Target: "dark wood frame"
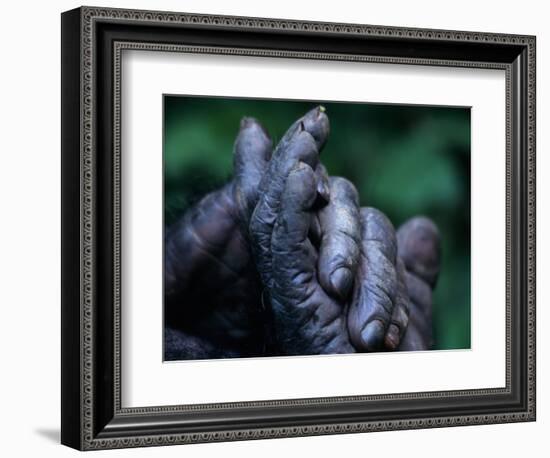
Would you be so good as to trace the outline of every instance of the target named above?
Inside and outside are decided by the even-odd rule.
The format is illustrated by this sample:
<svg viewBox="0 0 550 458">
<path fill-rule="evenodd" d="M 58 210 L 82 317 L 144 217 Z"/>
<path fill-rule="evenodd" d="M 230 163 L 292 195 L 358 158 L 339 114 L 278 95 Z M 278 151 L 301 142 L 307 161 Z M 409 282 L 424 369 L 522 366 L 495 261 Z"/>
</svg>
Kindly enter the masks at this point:
<svg viewBox="0 0 550 458">
<path fill-rule="evenodd" d="M 80 450 L 233 440 L 523 421 L 535 420 L 535 37 L 528 36 L 340 24 L 82 7 L 62 14 L 62 443 Z M 120 55 L 125 48 L 185 52 L 379 62 L 505 69 L 506 73 L 507 123 L 506 308 L 507 382 L 505 388 L 347 397 L 142 408 L 122 408 L 120 404 L 120 144 L 118 128 L 120 124 Z"/>
</svg>

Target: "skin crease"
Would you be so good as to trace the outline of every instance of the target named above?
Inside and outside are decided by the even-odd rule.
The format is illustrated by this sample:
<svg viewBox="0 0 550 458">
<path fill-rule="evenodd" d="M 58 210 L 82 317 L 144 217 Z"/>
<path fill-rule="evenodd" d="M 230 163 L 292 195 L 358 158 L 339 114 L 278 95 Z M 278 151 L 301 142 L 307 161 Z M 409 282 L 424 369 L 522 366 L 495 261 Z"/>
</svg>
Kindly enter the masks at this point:
<svg viewBox="0 0 550 458">
<path fill-rule="evenodd" d="M 368 278 L 364 276 L 367 269 L 381 269 L 376 255 L 362 256 L 368 243 L 365 234 L 365 209 L 359 209 L 357 194 L 352 184 L 341 178 L 329 178 L 319 159 L 319 150 L 326 142 L 329 130 L 328 117 L 317 107 L 294 123 L 272 154 L 270 137 L 256 120 L 244 118 L 235 144 L 234 179 L 223 188 L 209 194 L 188 211 L 166 232 L 165 267 L 166 308 L 165 359 L 181 359 L 294 354 L 336 353 L 387 349 L 427 349 L 431 341 L 431 288 L 435 283 L 432 274 L 440 269 L 432 261 L 429 287 L 417 273 L 425 260 L 421 255 L 415 265 L 414 236 L 407 236 L 416 226 L 405 227 L 400 238 L 409 241 L 399 253 L 410 264 L 404 263 L 394 254 L 384 267 L 393 273 L 395 281 L 377 285 L 391 300 L 384 306 L 371 297 L 358 296 L 371 307 L 357 307 L 357 291 Z M 362 332 L 372 321 L 378 321 L 383 332 L 374 333 L 376 338 L 367 341 L 348 337 Z M 390 222 L 377 235 L 395 246 L 396 237 Z M 306 232 L 299 244 L 295 243 L 287 230 L 297 224 Z M 438 259 L 438 242 L 431 245 L 431 260 Z M 298 197 L 307 195 L 308 199 L 297 206 Z M 430 252 L 430 243 L 424 243 L 426 253 Z M 386 311 L 383 317 L 376 315 L 381 309 Z M 287 275 L 290 268 L 294 268 L 292 276 Z M 407 292 L 412 285 L 414 295 Z"/>
</svg>

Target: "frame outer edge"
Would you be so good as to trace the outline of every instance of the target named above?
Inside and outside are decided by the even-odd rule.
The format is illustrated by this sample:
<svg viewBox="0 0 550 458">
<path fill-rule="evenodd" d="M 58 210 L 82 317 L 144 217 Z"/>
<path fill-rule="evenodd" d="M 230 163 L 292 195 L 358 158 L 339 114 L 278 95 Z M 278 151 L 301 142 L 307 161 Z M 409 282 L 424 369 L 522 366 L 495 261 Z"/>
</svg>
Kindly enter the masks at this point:
<svg viewBox="0 0 550 458">
<path fill-rule="evenodd" d="M 528 307 L 527 326 L 528 337 L 527 341 L 528 349 L 527 373 L 528 393 L 528 419 L 536 422 L 536 400 L 537 396 L 536 383 L 536 37 L 532 36 L 528 41 L 527 46 L 528 69 L 527 76 L 527 122 L 528 126 L 527 135 L 527 181 L 528 194 L 527 199 L 528 203 L 527 216 L 528 236 L 527 295 Z"/>
<path fill-rule="evenodd" d="M 76 223 L 79 231 L 79 254 L 78 285 L 81 300 L 76 319 L 74 310 L 70 312 L 72 324 L 77 327 L 78 339 L 70 342 L 78 347 L 79 361 L 71 368 L 72 380 L 79 388 L 78 406 L 68 413 L 78 412 L 78 449 L 124 448 L 128 447 L 299 436 L 451 426 L 535 420 L 535 350 L 534 337 L 535 315 L 535 184 L 535 38 L 531 36 L 360 25 L 327 23 L 278 19 L 250 18 L 87 7 L 67 13 L 79 12 L 78 46 L 80 52 L 78 73 L 80 92 L 74 101 L 78 101 L 79 121 L 78 136 L 81 155 L 78 196 L 80 207 L 77 213 L 82 219 Z M 526 174 L 528 181 L 527 209 L 528 243 L 528 272 L 526 284 L 528 343 L 526 368 L 528 404 L 522 412 L 491 415 L 471 415 L 437 418 L 417 418 L 413 420 L 317 425 L 302 427 L 265 428 L 246 430 L 228 430 L 217 433 L 171 434 L 106 439 L 94 438 L 93 423 L 94 392 L 93 387 L 93 275 L 93 212 L 95 197 L 93 162 L 94 64 L 94 23 L 96 19 L 127 23 L 156 24 L 167 23 L 217 28 L 234 28 L 240 30 L 280 30 L 284 29 L 307 33 L 333 33 L 341 35 L 356 34 L 374 37 L 414 38 L 421 40 L 438 40 L 456 42 L 483 42 L 495 44 L 522 46 L 528 50 L 527 98 L 528 134 L 528 165 Z M 66 165 L 67 149 L 66 132 L 63 136 L 63 173 L 67 182 Z M 63 329 L 65 329 L 67 305 L 64 300 Z M 64 283 L 63 294 L 76 286 Z M 63 250 L 68 249 L 69 243 L 63 240 Z M 64 216 L 63 225 L 64 230 L 73 226 L 66 225 Z M 63 273 L 67 267 L 63 254 Z M 68 420 L 63 421 L 68 435 Z M 68 361 L 64 349 L 63 364 Z M 70 445 L 66 436 L 62 443 Z M 69 380 L 63 371 L 65 383 Z M 63 187 L 64 200 L 67 187 Z"/>
<path fill-rule="evenodd" d="M 62 261 L 61 274 L 61 417 L 61 443 L 76 449 L 82 449 L 81 407 L 82 403 L 81 374 L 82 355 L 81 350 L 82 329 L 81 316 L 80 282 L 81 262 L 80 256 L 81 214 L 80 208 L 81 186 L 80 153 L 81 147 L 81 105 L 80 101 L 81 87 L 81 54 L 80 31 L 81 20 L 80 9 L 75 9 L 62 14 L 61 21 L 61 112 L 61 207 L 61 257 Z"/>
<path fill-rule="evenodd" d="M 448 30 L 350 23 L 322 22 L 318 21 L 278 18 L 251 17 L 148 10 L 136 10 L 121 8 L 83 6 L 82 10 L 87 19 L 95 18 L 147 24 L 163 23 L 177 25 L 177 24 L 201 27 L 232 28 L 238 29 L 281 31 L 312 33 L 327 33 L 343 35 L 364 35 L 374 37 L 411 38 L 425 40 L 459 41 L 477 43 L 493 43 L 507 45 L 526 45 L 535 39 L 533 35 L 453 30 Z"/>
</svg>

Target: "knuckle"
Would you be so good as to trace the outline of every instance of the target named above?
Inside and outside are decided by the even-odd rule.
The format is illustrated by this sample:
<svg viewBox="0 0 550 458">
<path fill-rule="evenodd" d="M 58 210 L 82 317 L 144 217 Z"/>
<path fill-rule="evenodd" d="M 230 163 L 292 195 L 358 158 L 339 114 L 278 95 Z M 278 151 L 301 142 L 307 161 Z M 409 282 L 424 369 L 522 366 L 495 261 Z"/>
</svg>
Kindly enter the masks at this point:
<svg viewBox="0 0 550 458">
<path fill-rule="evenodd" d="M 341 177 L 330 177 L 331 186 L 335 195 L 339 199 L 352 202 L 358 205 L 359 199 L 359 195 L 357 190 L 355 186 L 352 182 L 345 178 Z"/>
</svg>

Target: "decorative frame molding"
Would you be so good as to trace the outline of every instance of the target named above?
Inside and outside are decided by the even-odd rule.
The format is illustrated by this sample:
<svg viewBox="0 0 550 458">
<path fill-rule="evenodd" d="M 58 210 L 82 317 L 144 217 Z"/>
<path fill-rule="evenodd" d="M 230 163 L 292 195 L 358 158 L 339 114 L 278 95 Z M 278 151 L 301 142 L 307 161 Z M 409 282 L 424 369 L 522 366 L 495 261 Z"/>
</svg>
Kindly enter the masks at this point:
<svg viewBox="0 0 550 458">
<path fill-rule="evenodd" d="M 535 37 L 529 36 L 236 17 L 84 7 L 62 14 L 62 84 L 63 254 L 62 283 L 62 443 L 81 450 L 389 430 L 535 420 Z M 120 76 L 121 52 L 125 49 L 334 60 L 501 69 L 506 71 L 506 184 L 506 311 L 506 388 L 362 396 L 123 409 L 120 403 Z M 368 414 L 365 402 L 382 410 L 388 403 L 434 404 L 434 414 L 394 418 Z M 325 405 L 327 420 L 306 423 L 280 420 L 278 408 L 306 413 Z M 358 53 L 351 42 L 343 53 L 332 48 L 344 47 L 342 37 L 355 37 L 363 44 L 373 42 L 369 53 Z M 252 45 L 252 36 L 261 36 L 270 45 L 224 46 L 215 33 Z M 248 419 L 257 411 L 258 427 L 239 427 L 239 411 L 245 411 Z M 499 409 L 476 411 L 477 399 L 500 405 Z M 417 56 L 406 56 L 398 49 L 406 42 L 414 45 Z M 193 426 L 193 421 L 211 419 L 213 412 L 218 419 L 202 429 Z M 462 397 L 463 414 L 445 406 Z M 110 254 L 102 269 L 98 262 L 97 251 Z M 134 40 L 141 30 L 148 30 L 147 40 Z M 283 37 L 290 37 L 299 49 L 291 49 Z M 435 49 L 443 44 L 450 56 L 443 56 Z M 182 33 L 191 44 L 175 43 Z M 264 419 L 271 414 L 278 418 L 270 423 Z M 97 116 L 103 110 L 111 116 Z M 341 421 L 344 410 L 349 418 Z M 282 50 L 272 46 L 280 42 Z"/>
</svg>

